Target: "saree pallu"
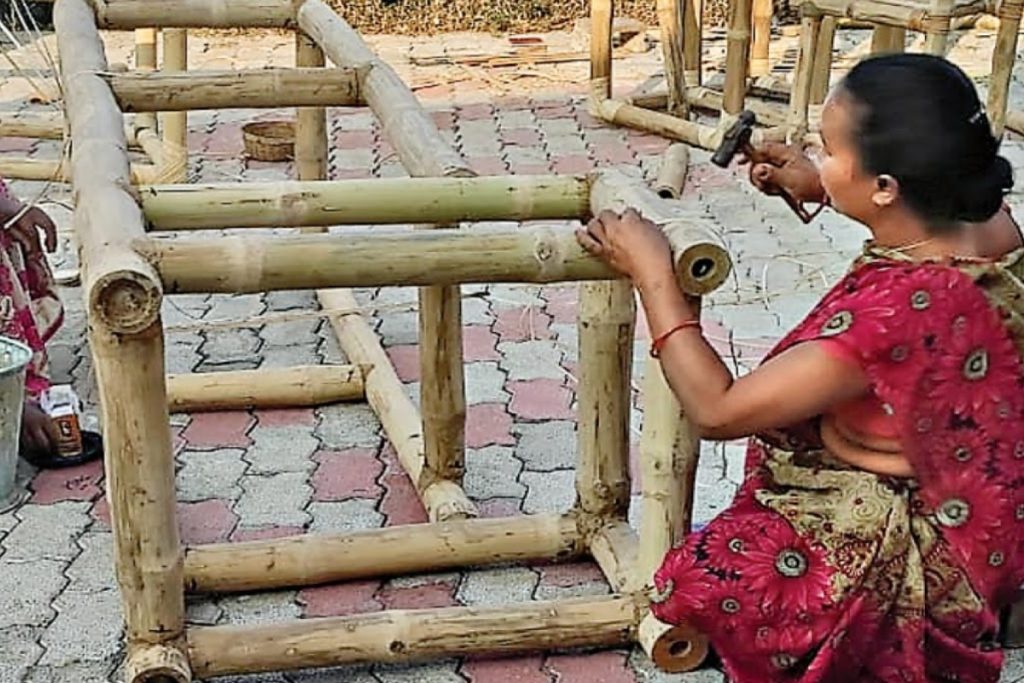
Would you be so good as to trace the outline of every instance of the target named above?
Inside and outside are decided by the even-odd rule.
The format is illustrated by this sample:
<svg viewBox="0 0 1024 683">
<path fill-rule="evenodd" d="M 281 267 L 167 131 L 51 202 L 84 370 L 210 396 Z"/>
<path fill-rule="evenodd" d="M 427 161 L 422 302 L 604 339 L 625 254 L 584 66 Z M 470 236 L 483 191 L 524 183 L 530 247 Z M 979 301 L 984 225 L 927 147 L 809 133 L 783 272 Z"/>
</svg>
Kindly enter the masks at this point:
<svg viewBox="0 0 1024 683">
<path fill-rule="evenodd" d="M 653 613 L 665 622 L 690 624 L 707 634 L 729 677 L 737 683 L 997 682 L 1001 672 L 998 610 L 1014 598 L 1024 576 L 1024 388 L 1021 359 L 1024 354 L 1024 249 L 996 262 L 913 263 L 870 247 L 847 275 L 771 353 L 770 358 L 799 343 L 831 338 L 856 358 L 869 379 L 873 393 L 896 423 L 903 451 L 915 470 L 914 479 L 889 478 L 849 467 L 821 446 L 817 420 L 750 439 L 744 481 L 731 507 L 668 554 L 655 578 Z"/>
</svg>

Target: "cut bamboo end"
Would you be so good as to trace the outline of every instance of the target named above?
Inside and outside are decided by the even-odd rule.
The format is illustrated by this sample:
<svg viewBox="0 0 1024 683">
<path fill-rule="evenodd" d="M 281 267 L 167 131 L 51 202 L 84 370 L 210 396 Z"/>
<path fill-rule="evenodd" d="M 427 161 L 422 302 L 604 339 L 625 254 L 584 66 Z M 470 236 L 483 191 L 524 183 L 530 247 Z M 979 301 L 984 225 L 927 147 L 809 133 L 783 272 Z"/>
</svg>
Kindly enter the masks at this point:
<svg viewBox="0 0 1024 683">
<path fill-rule="evenodd" d="M 651 613 L 641 620 L 638 630 L 638 642 L 659 669 L 667 673 L 683 673 L 692 671 L 701 665 L 707 656 L 709 648 L 707 639 L 689 626 L 672 626 L 659 621 Z"/>
<path fill-rule="evenodd" d="M 129 644 L 129 651 L 125 664 L 125 683 L 191 683 L 192 677 L 187 655 L 180 648 L 165 644 Z"/>
<path fill-rule="evenodd" d="M 677 199 L 681 197 L 688 171 L 689 159 L 689 149 L 686 145 L 674 144 L 667 149 L 662 158 L 659 170 L 653 189 L 661 197 L 665 199 Z"/>
<path fill-rule="evenodd" d="M 363 377 L 367 369 L 351 365 L 327 366 L 304 366 L 282 369 L 270 369 L 177 375 L 169 375 L 167 379 L 168 407 L 173 412 L 188 412 L 266 408 L 310 407 L 345 401 L 360 400 L 364 395 Z"/>
<path fill-rule="evenodd" d="M 485 608 L 460 607 L 423 610 L 399 610 L 347 617 L 298 620 L 294 622 L 259 626 L 227 626 L 194 628 L 188 637 L 192 664 L 197 675 L 202 677 L 360 663 L 417 661 L 454 653 L 462 655 L 508 655 L 520 652 L 588 646 L 616 646 L 629 643 L 635 623 L 636 604 L 631 596 L 614 596 Z"/>
<path fill-rule="evenodd" d="M 397 576 L 473 566 L 538 560 L 563 561 L 579 556 L 583 550 L 583 544 L 574 518 L 570 516 L 538 515 L 495 519 L 481 519 L 401 526 L 342 534 L 312 534 L 277 539 L 205 545 L 188 549 L 185 558 L 185 589 L 199 593 L 226 593 L 308 586 L 377 577 Z"/>
</svg>

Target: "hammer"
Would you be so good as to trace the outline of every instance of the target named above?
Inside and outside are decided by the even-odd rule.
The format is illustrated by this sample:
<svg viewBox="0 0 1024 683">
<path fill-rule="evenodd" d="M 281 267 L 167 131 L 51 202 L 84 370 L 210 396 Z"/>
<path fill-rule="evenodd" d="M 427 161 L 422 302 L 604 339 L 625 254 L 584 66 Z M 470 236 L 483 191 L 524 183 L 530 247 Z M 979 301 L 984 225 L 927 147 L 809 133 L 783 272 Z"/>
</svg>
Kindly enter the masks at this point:
<svg viewBox="0 0 1024 683">
<path fill-rule="evenodd" d="M 767 158 L 751 145 L 751 139 L 756 120 L 754 112 L 744 110 L 740 113 L 735 121 L 725 133 L 720 144 L 711 159 L 712 163 L 722 168 L 727 168 L 736 155 L 741 152 L 747 156 L 751 164 L 767 162 Z M 789 206 L 804 223 L 810 223 L 814 216 L 808 212 L 804 206 L 781 187 L 774 187 L 773 190 L 784 199 Z"/>
</svg>

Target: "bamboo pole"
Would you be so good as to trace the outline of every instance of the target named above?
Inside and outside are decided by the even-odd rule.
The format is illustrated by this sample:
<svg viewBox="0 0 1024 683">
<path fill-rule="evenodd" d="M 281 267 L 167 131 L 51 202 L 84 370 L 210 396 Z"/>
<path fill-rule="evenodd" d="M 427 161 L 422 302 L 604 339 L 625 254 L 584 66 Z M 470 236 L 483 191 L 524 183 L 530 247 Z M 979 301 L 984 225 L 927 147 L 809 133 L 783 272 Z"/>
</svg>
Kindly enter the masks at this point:
<svg viewBox="0 0 1024 683">
<path fill-rule="evenodd" d="M 361 76 L 360 91 L 363 99 L 376 115 L 384 132 L 410 175 L 455 176 L 473 174 L 465 162 L 440 136 L 434 124 L 411 92 L 394 70 L 369 49 L 359 34 L 321 0 L 305 0 L 298 9 L 297 20 L 300 28 L 318 44 L 337 67 L 359 68 Z M 417 172 L 422 168 L 436 168 L 438 172 Z"/>
<path fill-rule="evenodd" d="M 895 53 L 901 53 L 905 50 L 906 40 L 906 29 L 901 27 L 884 26 L 880 25 L 873 28 L 871 48 L 871 54 L 875 55 Z"/>
<path fill-rule="evenodd" d="M 633 208 L 664 231 L 672 247 L 677 277 L 684 292 L 695 295 L 705 294 L 717 288 L 727 278 L 732 266 L 727 250 L 720 246 L 720 239 L 704 225 L 698 215 L 679 208 L 661 199 L 640 181 L 617 171 L 607 171 L 598 176 L 592 187 L 591 208 L 594 216 L 606 209 L 618 212 Z"/>
<path fill-rule="evenodd" d="M 191 660 L 199 677 L 360 663 L 416 661 L 454 653 L 461 655 L 508 655 L 519 652 L 587 646 L 614 646 L 629 643 L 637 606 L 630 596 L 608 596 L 549 602 L 539 601 L 521 605 L 483 608 L 457 607 L 421 610 L 397 610 L 345 617 L 310 619 L 259 626 L 227 626 L 192 628 L 189 637 Z"/>
<path fill-rule="evenodd" d="M 750 75 L 755 77 L 768 74 L 770 70 L 769 51 L 771 32 L 771 25 L 773 14 L 773 5 L 772 0 L 752 0 L 752 26 L 753 30 L 751 48 Z"/>
<path fill-rule="evenodd" d="M 147 73 L 155 71 L 157 67 L 157 28 L 141 28 L 135 30 L 135 67 L 138 72 Z M 155 131 L 157 127 L 157 118 L 155 114 L 148 112 L 137 117 L 135 123 L 140 128 L 147 128 Z"/>
<path fill-rule="evenodd" d="M 316 180 L 326 180 L 328 176 L 327 155 L 328 146 L 326 109 L 322 106 L 300 106 L 297 111 L 296 120 L 295 161 L 297 179 L 301 181 Z M 324 54 L 317 44 L 300 31 L 295 32 L 296 49 L 296 70 L 306 68 L 311 72 L 319 72 L 318 81 L 311 83 L 315 86 L 325 83 L 336 85 L 342 80 L 339 72 L 326 77 L 322 69 L 326 63 Z M 346 91 L 350 104 L 358 104 L 358 79 L 353 70 L 335 70 L 345 73 L 348 80 Z M 338 106 L 339 102 L 311 103 Z M 282 92 L 294 92 L 294 87 L 282 88 Z M 296 104 L 311 104 L 306 102 L 296 102 Z"/>
<path fill-rule="evenodd" d="M 251 70 L 191 71 L 115 74 L 107 76 L 121 109 L 126 112 L 182 112 L 193 110 L 234 108 L 276 108 L 284 106 L 314 107 L 355 105 L 359 103 L 357 71 L 347 68 L 306 68 L 268 68 Z"/>
<path fill-rule="evenodd" d="M 241 2 L 234 0 L 123 0 L 89 0 L 95 9 L 96 20 L 100 28 L 119 30 L 143 29 L 153 26 L 169 28 L 290 28 L 294 26 L 294 9 L 292 0 L 248 0 Z"/>
<path fill-rule="evenodd" d="M 707 657 L 709 646 L 708 639 L 687 625 L 672 626 L 659 621 L 649 612 L 639 623 L 637 638 L 640 645 L 659 669 L 666 673 L 683 673 L 692 671 L 699 667 Z"/>
<path fill-rule="evenodd" d="M 17 137 L 51 139 L 62 139 L 64 135 L 65 120 L 62 112 L 14 112 L 0 114 L 0 137 Z"/>
<path fill-rule="evenodd" d="M 427 481 L 422 475 L 425 467 L 425 461 L 421 419 L 418 411 L 409 398 L 378 338 L 360 314 L 331 316 L 331 323 L 340 344 L 350 362 L 370 367 L 364 379 L 367 401 L 378 417 L 403 467 L 416 487 L 431 521 L 445 521 L 477 516 L 476 508 L 457 483 L 446 480 Z M 341 289 L 317 291 L 318 298 L 323 308 L 337 310 L 359 308 L 351 292 Z M 415 231 L 412 235 L 430 237 L 435 235 L 435 231 Z"/>
<path fill-rule="evenodd" d="M 925 48 L 926 53 L 944 57 L 948 49 L 948 41 L 955 2 L 955 0 L 931 0 L 924 28 L 926 33 Z"/>
<path fill-rule="evenodd" d="M 186 182 L 188 173 L 188 158 L 187 139 L 188 117 L 187 111 L 163 112 L 161 119 L 161 130 L 164 148 L 161 155 L 162 165 L 159 170 L 161 179 Z M 163 30 L 163 69 L 165 73 L 185 72 L 187 68 L 187 30 L 182 27 Z"/>
<path fill-rule="evenodd" d="M 748 70 L 752 9 L 752 0 L 730 0 L 729 7 L 726 59 L 726 78 L 724 94 L 723 111 L 734 115 L 743 110 Z"/>
<path fill-rule="evenodd" d="M 759 123 L 769 126 L 782 126 L 788 122 L 788 107 L 780 103 L 750 98 L 745 102 L 745 108 L 755 114 Z M 710 88 L 701 86 L 688 89 L 687 97 L 690 107 L 718 112 L 722 112 L 723 96 L 721 92 Z M 667 94 L 664 90 L 656 90 L 648 94 L 633 95 L 629 103 L 641 108 L 658 110 L 666 108 Z"/>
<path fill-rule="evenodd" d="M 599 100 L 594 94 L 591 99 L 591 106 L 594 114 L 608 123 L 646 131 L 706 149 L 714 149 L 718 146 L 727 127 L 724 123 L 717 127 L 713 127 L 635 106 L 616 100 L 609 99 Z"/>
<path fill-rule="evenodd" d="M 993 54 L 988 96 L 987 109 L 994 134 L 998 137 L 1002 136 L 1007 123 L 1008 97 L 1017 51 L 1022 12 L 1024 8 L 1024 0 L 1002 0 L 998 6 L 999 25 Z"/>
<path fill-rule="evenodd" d="M 128 683 L 191 683 L 191 673 L 186 655 L 181 648 L 155 644 L 131 646 L 124 665 L 125 669 L 124 679 Z"/>
<path fill-rule="evenodd" d="M 674 144 L 667 149 L 662 158 L 660 167 L 653 188 L 658 195 L 665 199 L 679 199 L 682 193 L 688 171 L 689 157 L 689 149 L 686 145 Z"/>
<path fill-rule="evenodd" d="M 685 71 L 685 81 L 692 86 L 698 86 L 703 83 L 702 68 L 702 13 L 703 5 L 702 0 L 685 0 L 683 7 L 683 48 Z"/>
<path fill-rule="evenodd" d="M 820 16 L 805 16 L 801 22 L 799 54 L 790 106 L 790 126 L 793 136 L 799 140 L 808 130 L 809 116 L 809 106 L 811 101 L 815 55 L 822 20 Z"/>
<path fill-rule="evenodd" d="M 684 55 L 684 23 L 685 3 L 689 0 L 657 0 L 657 11 L 668 96 L 668 114 L 685 117 L 688 112 L 686 97 L 686 67 Z"/>
<path fill-rule="evenodd" d="M 614 6 L 612 0 L 590 0 L 591 33 L 590 44 L 590 71 L 591 103 L 592 107 L 612 97 L 612 38 L 614 18 Z"/>
<path fill-rule="evenodd" d="M 225 593 L 307 586 L 362 579 L 405 575 L 483 565 L 542 560 L 562 561 L 578 556 L 584 548 L 573 517 L 557 515 L 524 515 L 505 519 L 477 519 L 401 526 L 342 534 L 310 534 L 279 539 L 206 545 L 188 549 L 185 558 L 186 587 L 189 591 L 201 593 Z"/>
<path fill-rule="evenodd" d="M 149 159 L 153 167 L 151 171 L 154 176 L 163 165 L 163 143 L 157 131 L 153 128 L 140 128 L 135 131 L 135 140 L 142 149 Z"/>
<path fill-rule="evenodd" d="M 9 179 L 15 179 L 49 181 L 66 183 L 71 181 L 71 165 L 65 160 L 31 159 L 0 157 L 0 176 Z M 136 185 L 145 185 L 153 182 L 159 178 L 157 168 L 147 164 L 131 164 L 129 173 L 130 183 Z"/>
<path fill-rule="evenodd" d="M 812 66 L 810 104 L 818 105 L 823 103 L 828 93 L 833 59 L 833 51 L 837 22 L 836 18 L 832 16 L 822 17 Z"/>
<path fill-rule="evenodd" d="M 244 410 L 252 408 L 282 408 L 316 406 L 345 401 L 359 400 L 364 397 L 363 376 L 365 369 L 353 365 L 300 366 L 282 369 L 269 369 L 171 375 L 167 376 L 167 397 L 170 411 L 179 413 L 215 410 Z"/>
<path fill-rule="evenodd" d="M 625 520 L 620 519 L 607 522 L 593 532 L 589 539 L 588 547 L 592 557 L 599 567 L 614 592 L 622 594 L 635 594 L 643 588 L 643 584 L 637 582 L 636 566 L 638 541 L 636 533 Z"/>
<path fill-rule="evenodd" d="M 475 178 L 394 178 L 361 180 L 210 184 L 149 186 L 141 194 L 143 210 L 153 230 L 210 229 L 252 227 L 285 227 L 381 224 L 407 224 L 422 221 L 450 224 L 461 222 L 582 218 L 588 215 L 590 183 L 586 176 L 496 176 Z"/>
</svg>

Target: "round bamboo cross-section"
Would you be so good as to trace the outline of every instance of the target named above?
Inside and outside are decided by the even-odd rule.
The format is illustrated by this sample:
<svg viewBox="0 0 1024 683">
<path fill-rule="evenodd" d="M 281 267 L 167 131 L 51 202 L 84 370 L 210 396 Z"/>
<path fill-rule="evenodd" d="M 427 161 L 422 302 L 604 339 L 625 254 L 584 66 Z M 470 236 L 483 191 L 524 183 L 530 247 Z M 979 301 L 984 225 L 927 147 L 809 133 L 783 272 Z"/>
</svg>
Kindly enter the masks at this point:
<svg viewBox="0 0 1024 683">
<path fill-rule="evenodd" d="M 158 644 L 132 645 L 125 663 L 125 683 L 192 683 L 191 670 L 186 656 L 182 650 Z"/>
<path fill-rule="evenodd" d="M 673 626 L 657 620 L 652 614 L 648 614 L 640 623 L 638 629 L 638 639 L 639 643 L 658 668 L 667 673 L 682 673 L 692 671 L 701 665 L 707 656 L 709 648 L 707 638 L 687 625 Z"/>
</svg>

